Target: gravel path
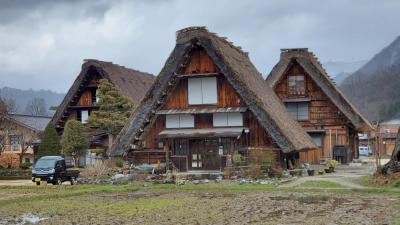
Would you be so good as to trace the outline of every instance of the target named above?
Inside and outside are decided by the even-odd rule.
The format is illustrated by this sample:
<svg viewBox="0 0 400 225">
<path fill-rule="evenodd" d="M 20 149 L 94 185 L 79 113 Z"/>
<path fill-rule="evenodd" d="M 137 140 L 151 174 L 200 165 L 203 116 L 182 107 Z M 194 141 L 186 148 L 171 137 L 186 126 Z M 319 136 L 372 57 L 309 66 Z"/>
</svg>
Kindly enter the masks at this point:
<svg viewBox="0 0 400 225">
<path fill-rule="evenodd" d="M 375 171 L 373 163 L 367 165 L 347 166 L 347 165 L 336 168 L 336 172 L 331 174 L 318 175 L 314 176 L 309 176 L 301 177 L 291 182 L 287 183 L 281 185 L 281 187 L 294 187 L 299 186 L 304 183 L 308 181 L 325 181 L 334 182 L 339 184 L 347 188 L 363 189 L 368 187 L 352 182 L 351 180 L 365 176 L 370 175 Z M 316 168 L 316 173 L 320 169 L 324 167 L 319 167 L 321 168 Z"/>
</svg>

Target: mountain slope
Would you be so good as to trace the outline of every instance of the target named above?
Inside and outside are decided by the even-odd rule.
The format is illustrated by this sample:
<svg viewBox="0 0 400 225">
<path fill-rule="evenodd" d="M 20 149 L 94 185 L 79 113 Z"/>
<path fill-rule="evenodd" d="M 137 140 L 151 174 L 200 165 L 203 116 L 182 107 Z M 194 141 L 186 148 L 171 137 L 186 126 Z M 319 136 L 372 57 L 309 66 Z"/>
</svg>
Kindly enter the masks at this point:
<svg viewBox="0 0 400 225">
<path fill-rule="evenodd" d="M 340 86 L 340 87 L 345 94 L 360 111 L 370 120 L 387 120 L 400 117 L 400 91 L 398 91 L 400 86 L 400 37 L 399 37 L 371 59 L 365 65 L 345 79 Z"/>
<path fill-rule="evenodd" d="M 0 97 L 4 98 L 9 99 L 15 100 L 16 106 L 16 113 L 20 113 L 22 114 L 26 113 L 26 106 L 36 98 L 39 99 L 44 99 L 46 109 L 48 109 L 52 106 L 58 106 L 61 102 L 65 94 L 58 93 L 48 90 L 24 90 L 13 88 L 8 87 L 0 88 Z M 50 110 L 48 114 L 51 114 Z"/>
<path fill-rule="evenodd" d="M 367 62 L 366 60 L 362 60 L 360 61 L 348 62 L 334 61 L 330 61 L 323 63 L 324 68 L 327 70 L 328 74 L 330 74 L 337 84 L 340 84 L 343 80 L 354 72 L 361 67 Z"/>
</svg>

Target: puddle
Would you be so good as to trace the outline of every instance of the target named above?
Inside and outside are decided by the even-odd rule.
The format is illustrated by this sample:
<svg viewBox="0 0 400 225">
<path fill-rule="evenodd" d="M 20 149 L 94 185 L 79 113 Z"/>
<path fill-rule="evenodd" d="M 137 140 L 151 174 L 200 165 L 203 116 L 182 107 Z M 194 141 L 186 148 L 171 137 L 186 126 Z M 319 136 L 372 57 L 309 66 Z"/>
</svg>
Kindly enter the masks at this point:
<svg viewBox="0 0 400 225">
<path fill-rule="evenodd" d="M 19 223 L 17 223 L 17 225 L 34 224 L 36 224 L 40 222 L 41 221 L 48 219 L 47 217 L 40 217 L 40 216 L 28 213 L 26 214 L 22 214 L 20 218 L 18 219 Z"/>
</svg>

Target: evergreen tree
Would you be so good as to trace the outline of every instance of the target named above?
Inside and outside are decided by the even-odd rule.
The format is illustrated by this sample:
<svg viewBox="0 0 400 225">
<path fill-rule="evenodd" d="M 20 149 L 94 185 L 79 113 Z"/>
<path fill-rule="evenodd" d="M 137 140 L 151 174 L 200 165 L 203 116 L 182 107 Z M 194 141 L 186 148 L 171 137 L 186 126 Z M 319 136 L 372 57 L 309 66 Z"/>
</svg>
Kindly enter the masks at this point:
<svg viewBox="0 0 400 225">
<path fill-rule="evenodd" d="M 51 123 L 49 123 L 45 129 L 42 140 L 39 146 L 39 151 L 38 149 L 37 156 L 39 157 L 53 155 L 60 155 L 61 151 L 61 147 L 59 142 L 59 138 L 56 131 L 55 126 Z"/>
<path fill-rule="evenodd" d="M 118 134 L 122 128 L 127 122 L 131 114 L 133 108 L 133 104 L 129 98 L 125 96 L 112 84 L 105 79 L 101 79 L 99 84 L 97 93 L 99 110 L 92 112 L 89 118 L 88 122 L 91 127 L 95 127 L 106 133 L 108 136 L 108 143 L 109 149 L 113 142 L 114 136 Z M 109 153 L 105 152 L 105 156 L 107 157 Z"/>
<path fill-rule="evenodd" d="M 71 156 L 74 158 L 75 166 L 76 164 L 79 168 L 79 156 L 81 156 L 85 154 L 88 147 L 89 146 L 88 141 L 85 136 L 83 136 L 84 127 L 81 123 L 75 120 L 71 119 L 72 120 L 68 120 L 65 126 L 63 134 L 61 140 L 61 145 L 63 154 Z"/>
</svg>

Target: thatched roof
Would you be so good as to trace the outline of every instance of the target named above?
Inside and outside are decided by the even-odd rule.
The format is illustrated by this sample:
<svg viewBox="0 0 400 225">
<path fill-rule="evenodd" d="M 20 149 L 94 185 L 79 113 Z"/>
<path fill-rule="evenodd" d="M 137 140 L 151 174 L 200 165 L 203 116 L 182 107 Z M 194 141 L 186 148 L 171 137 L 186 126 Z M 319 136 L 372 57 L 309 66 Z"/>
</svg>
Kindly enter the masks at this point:
<svg viewBox="0 0 400 225">
<path fill-rule="evenodd" d="M 84 83 L 90 80 L 91 76 L 95 74 L 99 75 L 102 78 L 108 79 L 113 84 L 126 96 L 130 98 L 135 106 L 137 106 L 143 98 L 148 90 L 155 80 L 155 76 L 151 74 L 127 68 L 110 62 L 106 62 L 93 59 L 86 59 L 82 66 L 81 72 L 75 80 L 53 117 L 52 121 L 55 126 L 59 122 L 74 98 L 78 97 L 77 93 L 84 87 Z"/>
<path fill-rule="evenodd" d="M 348 119 L 354 126 L 360 132 L 372 130 L 372 126 L 367 119 L 365 119 L 362 115 L 350 102 L 338 88 L 313 53 L 306 48 L 299 48 L 297 49 L 282 49 L 281 52 L 280 60 L 274 67 L 269 75 L 266 79 L 267 84 L 271 87 L 274 88 L 283 77 L 286 71 L 296 62 L 300 65 L 311 78 Z"/>
<path fill-rule="evenodd" d="M 112 155 L 123 155 L 134 145 L 139 142 L 150 126 L 154 122 L 156 111 L 163 107 L 168 92 L 177 82 L 177 72 L 184 67 L 188 60 L 188 55 L 191 49 L 199 46 L 204 49 L 228 81 L 241 97 L 247 105 L 250 111 L 255 115 L 266 131 L 283 151 L 286 152 L 317 148 L 309 136 L 291 116 L 274 92 L 266 84 L 261 75 L 250 61 L 247 53 L 243 52 L 240 48 L 235 46 L 224 38 L 219 37 L 214 33 L 209 32 L 205 27 L 190 27 L 177 32 L 176 46 L 167 60 L 165 65 L 147 95 L 133 114 L 128 123 L 119 134 L 112 148 Z"/>
</svg>

